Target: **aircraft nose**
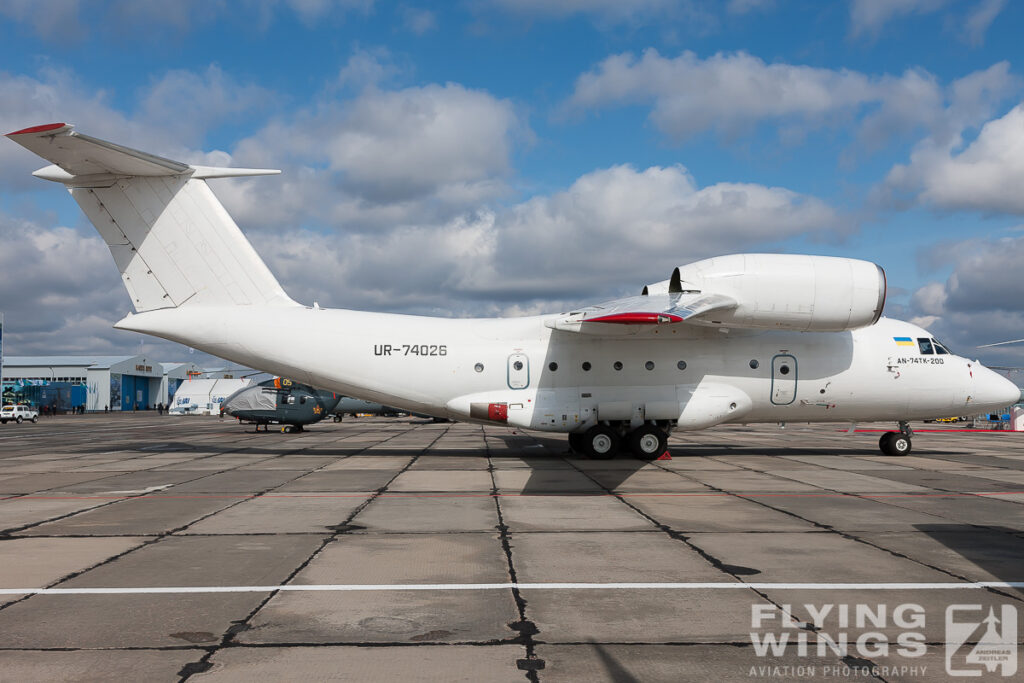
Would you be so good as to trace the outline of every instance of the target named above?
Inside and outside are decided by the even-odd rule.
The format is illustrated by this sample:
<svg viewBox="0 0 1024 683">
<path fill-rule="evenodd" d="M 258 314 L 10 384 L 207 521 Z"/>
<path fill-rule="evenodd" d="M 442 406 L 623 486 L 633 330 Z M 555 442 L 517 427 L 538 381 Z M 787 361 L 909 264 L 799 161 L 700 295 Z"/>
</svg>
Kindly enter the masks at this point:
<svg viewBox="0 0 1024 683">
<path fill-rule="evenodd" d="M 990 369 L 978 366 L 974 373 L 975 385 L 975 403 L 980 407 L 991 409 L 1003 408 L 1019 402 L 1024 398 L 1024 392 L 1014 383 Z"/>
</svg>

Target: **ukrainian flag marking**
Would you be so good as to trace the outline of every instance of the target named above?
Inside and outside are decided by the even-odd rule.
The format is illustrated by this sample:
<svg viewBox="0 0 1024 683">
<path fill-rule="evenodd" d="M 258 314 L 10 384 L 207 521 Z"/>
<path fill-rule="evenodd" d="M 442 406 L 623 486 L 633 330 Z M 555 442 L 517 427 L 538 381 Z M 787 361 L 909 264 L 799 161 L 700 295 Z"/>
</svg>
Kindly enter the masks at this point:
<svg viewBox="0 0 1024 683">
<path fill-rule="evenodd" d="M 893 338 L 897 345 L 902 346 L 913 346 L 914 342 L 912 338 L 908 337 L 895 337 Z"/>
</svg>

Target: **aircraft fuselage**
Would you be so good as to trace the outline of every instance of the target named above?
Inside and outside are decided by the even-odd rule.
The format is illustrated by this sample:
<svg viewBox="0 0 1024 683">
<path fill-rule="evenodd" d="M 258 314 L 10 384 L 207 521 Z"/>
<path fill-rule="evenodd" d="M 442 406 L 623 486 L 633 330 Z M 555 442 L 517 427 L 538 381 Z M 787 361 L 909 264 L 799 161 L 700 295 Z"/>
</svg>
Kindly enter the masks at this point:
<svg viewBox="0 0 1024 683">
<path fill-rule="evenodd" d="M 884 318 L 869 327 L 835 333 L 721 329 L 682 325 L 661 325 L 617 338 L 550 330 L 544 323 L 552 316 L 500 319 L 446 319 L 329 309 L 232 307 L 221 309 L 171 309 L 131 315 L 116 326 L 153 334 L 336 392 L 431 415 L 484 422 L 497 421 L 544 431 L 576 432 L 608 419 L 620 422 L 671 421 L 676 429 L 698 429 L 724 422 L 907 420 L 977 413 L 1004 407 L 1019 397 L 1005 379 L 977 363 L 953 354 L 922 354 L 917 339 L 931 339 L 925 330 L 909 323 Z M 702 408 L 686 420 L 687 402 Z M 672 415 L 672 405 L 682 405 L 683 415 Z"/>
</svg>

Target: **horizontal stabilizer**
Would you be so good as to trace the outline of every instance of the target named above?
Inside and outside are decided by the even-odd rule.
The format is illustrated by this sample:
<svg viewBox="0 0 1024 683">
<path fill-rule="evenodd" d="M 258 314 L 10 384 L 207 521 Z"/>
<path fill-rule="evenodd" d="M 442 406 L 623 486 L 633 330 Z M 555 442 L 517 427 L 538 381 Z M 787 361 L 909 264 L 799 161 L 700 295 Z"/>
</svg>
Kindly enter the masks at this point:
<svg viewBox="0 0 1024 683">
<path fill-rule="evenodd" d="M 197 179 L 268 175 L 281 173 L 277 170 L 205 167 L 189 165 L 99 139 L 76 132 L 70 124 L 58 123 L 29 128 L 6 135 L 12 140 L 53 164 L 32 174 L 39 178 L 76 186 L 101 186 L 118 177 L 150 177 L 188 175 Z"/>
</svg>

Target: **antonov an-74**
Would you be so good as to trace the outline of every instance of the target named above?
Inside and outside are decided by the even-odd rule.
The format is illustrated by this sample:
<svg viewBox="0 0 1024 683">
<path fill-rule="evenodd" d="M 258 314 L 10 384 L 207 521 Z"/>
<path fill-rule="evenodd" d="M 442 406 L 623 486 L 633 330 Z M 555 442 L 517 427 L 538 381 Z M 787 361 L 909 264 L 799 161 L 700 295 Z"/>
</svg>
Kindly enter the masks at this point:
<svg viewBox="0 0 1024 683">
<path fill-rule="evenodd" d="M 723 423 L 893 420 L 900 430 L 884 434 L 879 445 L 886 454 L 905 454 L 911 449 L 909 420 L 985 412 L 1018 402 L 1022 392 L 1012 383 L 978 363 L 953 354 L 919 326 L 881 317 L 886 289 L 884 271 L 872 263 L 842 258 L 778 254 L 737 254 L 676 267 L 669 279 L 645 286 L 643 294 L 559 314 L 503 319 L 445 319 L 303 306 L 290 299 L 211 191 L 205 179 L 269 174 L 277 171 L 190 166 L 79 134 L 66 124 L 48 124 L 10 133 L 9 138 L 54 164 L 34 174 L 65 185 L 107 243 L 136 309 L 115 326 L 176 341 L 230 360 L 328 390 L 430 415 L 568 434 L 573 448 L 596 458 L 611 457 L 623 448 L 644 459 L 663 454 L 670 430 L 699 430 Z"/>
</svg>

